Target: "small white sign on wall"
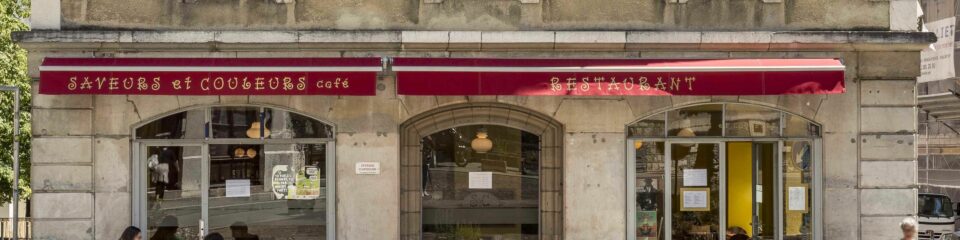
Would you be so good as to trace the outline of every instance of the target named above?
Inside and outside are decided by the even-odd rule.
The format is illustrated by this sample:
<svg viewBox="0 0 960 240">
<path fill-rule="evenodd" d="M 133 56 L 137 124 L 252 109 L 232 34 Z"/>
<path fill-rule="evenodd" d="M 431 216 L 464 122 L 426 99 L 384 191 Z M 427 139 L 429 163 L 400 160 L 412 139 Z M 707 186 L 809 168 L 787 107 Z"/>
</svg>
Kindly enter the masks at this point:
<svg viewBox="0 0 960 240">
<path fill-rule="evenodd" d="M 360 162 L 356 163 L 355 168 L 356 174 L 361 175 L 379 175 L 381 172 L 380 167 L 380 163 L 378 162 Z"/>
</svg>

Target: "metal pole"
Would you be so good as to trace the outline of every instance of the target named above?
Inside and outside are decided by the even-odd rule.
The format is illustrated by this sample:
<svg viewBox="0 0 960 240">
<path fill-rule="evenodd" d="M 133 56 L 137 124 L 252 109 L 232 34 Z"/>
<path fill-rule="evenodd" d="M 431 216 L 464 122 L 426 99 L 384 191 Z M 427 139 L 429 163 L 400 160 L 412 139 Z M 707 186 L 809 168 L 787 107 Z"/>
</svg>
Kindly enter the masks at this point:
<svg viewBox="0 0 960 240">
<path fill-rule="evenodd" d="M 14 94 L 14 103 L 13 142 L 13 194 L 12 203 L 13 211 L 12 221 L 13 223 L 12 236 L 14 240 L 20 239 L 19 238 L 18 232 L 19 228 L 18 214 L 19 208 L 19 171 L 20 167 L 19 154 L 19 146 L 20 122 L 19 124 L 20 116 L 19 106 L 20 104 L 20 89 L 15 87 Z"/>
<path fill-rule="evenodd" d="M 13 92 L 14 96 L 13 127 L 13 150 L 12 157 L 13 165 L 12 204 L 12 214 L 11 218 L 12 234 L 12 239 L 19 239 L 18 229 L 19 231 L 19 212 L 19 172 L 20 166 L 19 155 L 20 113 L 19 107 L 20 103 L 20 91 L 19 87 L 13 86 L 0 86 L 0 91 L 8 91 Z"/>
</svg>

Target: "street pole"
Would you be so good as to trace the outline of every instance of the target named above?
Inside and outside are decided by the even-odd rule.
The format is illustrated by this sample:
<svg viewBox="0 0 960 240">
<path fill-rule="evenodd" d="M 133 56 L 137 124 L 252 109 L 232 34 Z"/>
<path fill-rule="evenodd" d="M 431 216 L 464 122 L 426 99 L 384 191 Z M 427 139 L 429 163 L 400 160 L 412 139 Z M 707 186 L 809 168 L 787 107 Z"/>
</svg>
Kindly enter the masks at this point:
<svg viewBox="0 0 960 240">
<path fill-rule="evenodd" d="M 13 155 L 12 159 L 13 163 L 13 184 L 12 188 L 13 192 L 12 203 L 12 215 L 11 220 L 12 224 L 12 239 L 16 240 L 20 237 L 18 233 L 19 227 L 18 215 L 19 207 L 19 164 L 19 146 L 20 122 L 19 124 L 20 116 L 20 112 L 19 108 L 20 102 L 20 89 L 15 86 L 0 86 L 0 91 L 12 91 L 14 95 L 13 128 Z"/>
</svg>

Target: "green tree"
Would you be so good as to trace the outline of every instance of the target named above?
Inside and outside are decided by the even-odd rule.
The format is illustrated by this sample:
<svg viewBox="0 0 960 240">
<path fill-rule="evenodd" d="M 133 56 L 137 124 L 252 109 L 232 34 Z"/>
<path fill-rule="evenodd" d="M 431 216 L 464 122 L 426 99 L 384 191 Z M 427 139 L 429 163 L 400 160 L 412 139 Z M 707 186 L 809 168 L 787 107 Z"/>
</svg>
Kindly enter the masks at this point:
<svg viewBox="0 0 960 240">
<path fill-rule="evenodd" d="M 0 0 L 0 42 L 0 85 L 8 85 L 17 86 L 20 90 L 21 95 L 20 104 L 20 133 L 19 137 L 20 147 L 19 157 L 20 161 L 20 180 L 18 188 L 21 194 L 21 198 L 27 198 L 31 192 L 29 180 L 30 166 L 31 118 L 30 112 L 31 100 L 31 81 L 27 74 L 27 63 L 26 51 L 14 43 L 11 38 L 11 33 L 15 31 L 26 31 L 29 27 L 23 20 L 29 16 L 30 0 Z M 12 162 L 13 102 L 13 93 L 0 93 L 0 203 L 9 203 L 12 199 L 12 184 L 13 176 Z"/>
</svg>

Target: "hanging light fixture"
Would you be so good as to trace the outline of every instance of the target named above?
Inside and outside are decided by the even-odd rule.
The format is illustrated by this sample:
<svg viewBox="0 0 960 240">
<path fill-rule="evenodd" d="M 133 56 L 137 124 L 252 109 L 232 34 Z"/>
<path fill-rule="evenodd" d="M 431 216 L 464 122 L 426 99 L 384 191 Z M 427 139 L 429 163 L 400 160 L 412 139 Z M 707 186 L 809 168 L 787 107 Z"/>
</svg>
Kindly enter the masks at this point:
<svg viewBox="0 0 960 240">
<path fill-rule="evenodd" d="M 257 152 L 254 148 L 250 148 L 246 150 L 246 154 L 245 155 L 250 158 L 255 158 L 257 156 Z"/>
<path fill-rule="evenodd" d="M 270 136 L 271 132 L 265 125 L 262 125 L 260 120 L 255 120 L 256 121 L 252 122 L 250 127 L 246 132 L 247 136 L 250 138 L 257 138 L 266 137 Z M 261 126 L 263 131 L 262 136 L 261 133 Z M 264 118 L 262 114 L 260 118 L 260 119 Z"/>
<path fill-rule="evenodd" d="M 243 148 L 239 147 L 234 150 L 234 157 L 239 158 L 245 157 L 246 156 L 245 151 Z"/>
<path fill-rule="evenodd" d="M 638 150 L 643 147 L 643 142 L 639 140 L 635 140 L 634 142 L 634 146 L 636 150 Z"/>
<path fill-rule="evenodd" d="M 493 145 L 491 140 L 487 138 L 488 134 L 486 128 L 482 127 L 477 131 L 476 138 L 471 141 L 471 146 L 474 151 L 478 153 L 487 153 L 492 149 Z"/>
</svg>

